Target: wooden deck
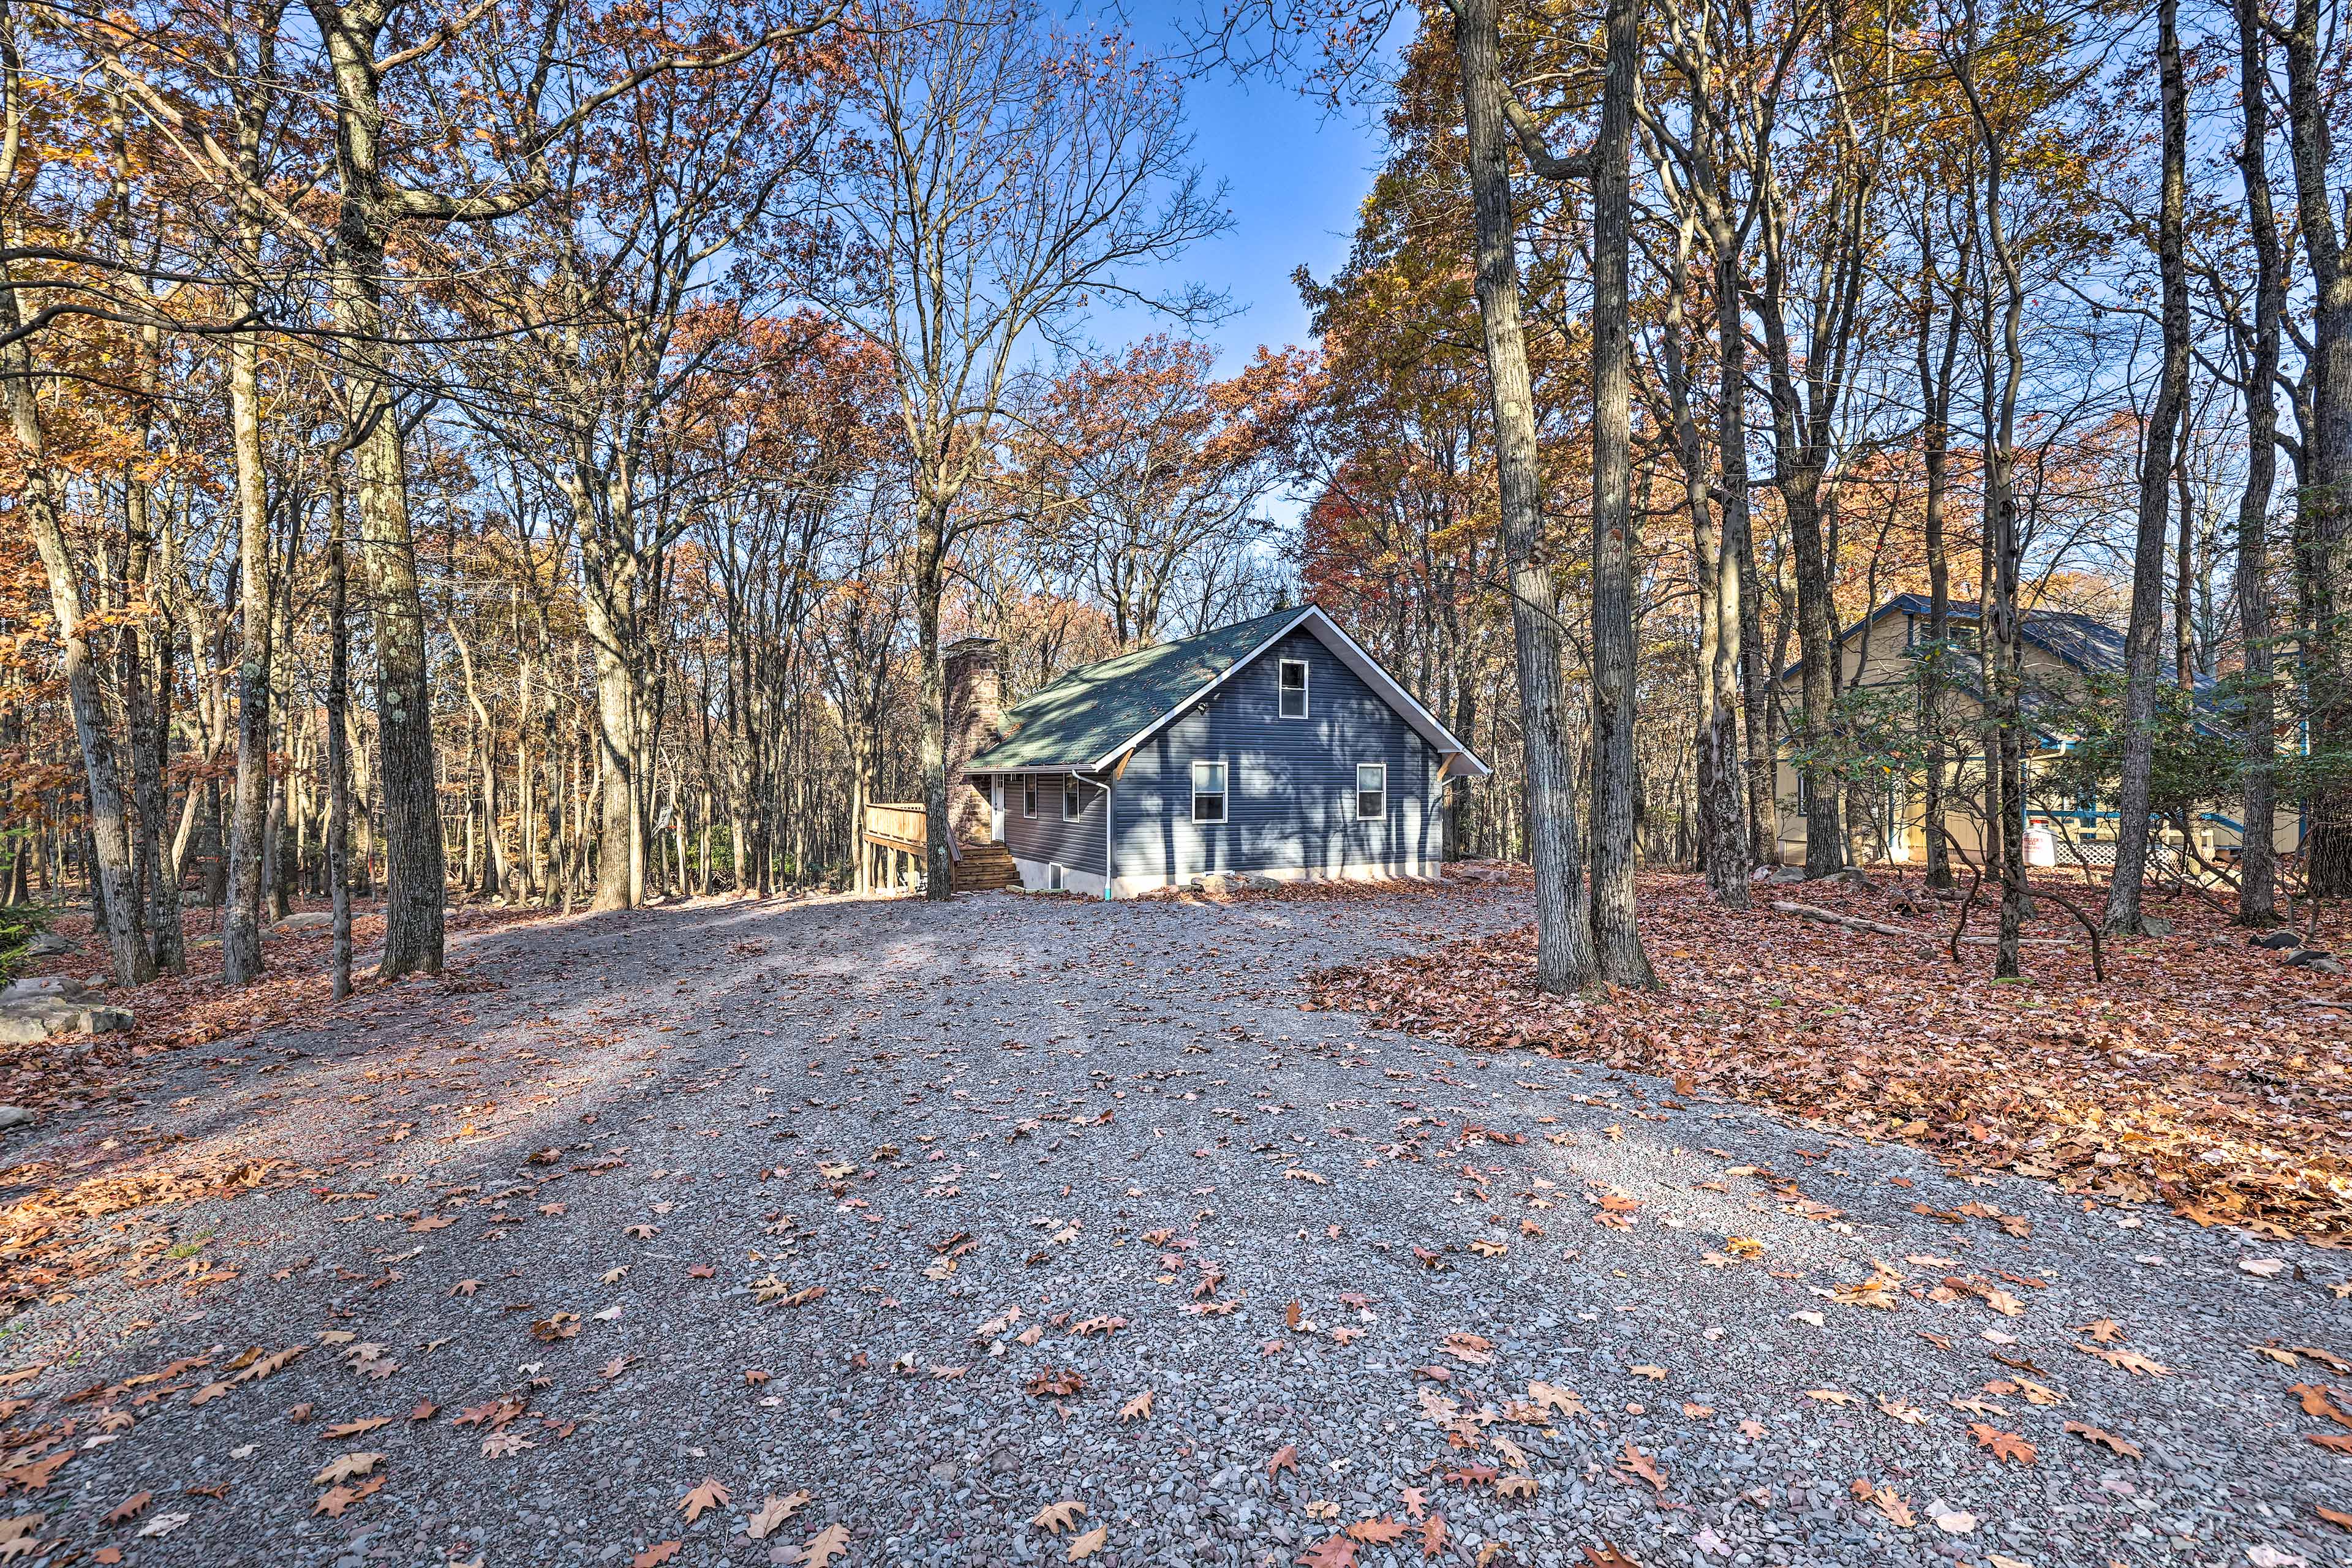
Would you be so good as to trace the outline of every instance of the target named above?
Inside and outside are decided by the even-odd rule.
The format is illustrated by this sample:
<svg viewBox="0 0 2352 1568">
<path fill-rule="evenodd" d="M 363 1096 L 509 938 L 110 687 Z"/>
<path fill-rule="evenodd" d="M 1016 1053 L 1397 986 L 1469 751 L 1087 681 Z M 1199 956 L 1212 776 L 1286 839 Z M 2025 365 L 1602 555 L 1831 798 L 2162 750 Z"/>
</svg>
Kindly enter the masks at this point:
<svg viewBox="0 0 2352 1568">
<path fill-rule="evenodd" d="M 921 804 L 890 803 L 866 806 L 862 836 L 870 859 L 866 866 L 868 886 L 886 888 L 913 887 L 928 852 L 927 812 Z M 997 890 L 1022 886 L 1019 872 L 1007 847 L 1000 841 L 969 843 L 949 838 L 954 892 Z"/>
</svg>

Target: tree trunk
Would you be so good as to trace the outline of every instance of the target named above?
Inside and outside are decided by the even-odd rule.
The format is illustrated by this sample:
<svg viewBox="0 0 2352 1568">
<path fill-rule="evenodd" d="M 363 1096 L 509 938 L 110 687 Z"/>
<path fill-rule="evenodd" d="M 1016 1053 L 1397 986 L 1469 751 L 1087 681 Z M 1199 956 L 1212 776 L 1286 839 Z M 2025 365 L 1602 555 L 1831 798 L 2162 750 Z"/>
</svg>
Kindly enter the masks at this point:
<svg viewBox="0 0 2352 1568">
<path fill-rule="evenodd" d="M 17 482 L 17 510 L 29 521 L 37 551 L 45 566 L 76 736 L 83 759 L 90 828 L 92 894 L 108 942 L 116 982 L 129 987 L 152 977 L 152 961 L 134 919 L 137 905 L 123 797 L 73 566 L 47 457 L 26 339 L 16 335 L 0 352 L 0 367 L 22 468 Z M 0 330 L 20 333 L 24 325 L 21 302 L 5 264 L 0 264 Z M 12 43 L 8 63 L 11 93 L 16 89 Z"/>
<path fill-rule="evenodd" d="M 231 426 L 238 529 L 238 611 L 240 633 L 237 688 L 236 763 L 228 825 L 226 892 L 221 931 L 224 981 L 232 986 L 250 984 L 265 970 L 260 937 L 261 864 L 268 795 L 268 752 L 272 607 L 267 480 L 262 460 L 257 342 L 252 333 L 238 332 L 230 338 L 228 360 Z M 240 289 L 241 310 L 254 309 L 252 290 Z"/>
<path fill-rule="evenodd" d="M 920 504 L 915 586 L 917 613 L 919 707 L 919 764 L 926 814 L 925 895 L 930 900 L 945 900 L 952 895 L 952 872 L 948 810 L 943 675 L 940 645 L 940 614 L 945 572 L 945 502 L 929 499 Z"/>
<path fill-rule="evenodd" d="M 1630 348 L 1631 161 L 1633 99 L 1639 65 L 1639 19 L 1635 0 L 1611 0 L 1608 11 L 1608 59 L 1594 169 L 1592 362 L 1593 433 L 1592 624 L 1593 834 L 1591 901 L 1601 977 L 1606 984 L 1654 989 L 1657 981 L 1639 938 L 1635 899 L 1634 655 Z"/>
<path fill-rule="evenodd" d="M 350 994 L 352 954 L 349 834 L 351 798 L 347 752 L 348 657 L 349 643 L 346 542 L 347 517 L 341 450 L 328 453 L 331 528 L 328 558 L 330 664 L 326 700 L 326 760 L 329 787 L 326 868 L 332 915 L 331 984 L 333 999 L 340 1001 Z"/>
<path fill-rule="evenodd" d="M 592 910 L 607 910 L 636 907 L 640 883 L 630 874 L 636 818 L 633 777 L 635 708 L 626 656 L 621 645 L 621 632 L 599 593 L 583 594 L 587 631 L 593 647 L 599 787 L 596 882 Z"/>
<path fill-rule="evenodd" d="M 2273 826 L 2276 809 L 2274 668 L 2267 535 L 2276 462 L 2274 384 L 2280 361 L 2284 281 L 2280 236 L 2268 184 L 2266 148 L 2269 70 L 2262 0 L 2237 0 L 2243 128 L 2239 158 L 2257 271 L 2252 350 L 2245 357 L 2246 470 L 2238 519 L 2236 588 L 2240 605 L 2244 689 L 2242 714 L 2245 754 L 2237 924 L 2262 929 L 2281 923 L 2276 903 Z"/>
<path fill-rule="evenodd" d="M 2186 101 L 2177 27 L 2177 0 L 2159 0 L 2158 48 L 2162 107 L 2162 184 L 2158 241 L 2161 286 L 2162 364 L 2141 461 L 2131 607 L 2125 638 L 2126 687 L 2116 864 L 2102 923 L 2109 933 L 2137 933 L 2141 928 L 2140 893 L 2149 844 L 2149 811 L 2160 665 L 2167 522 L 2176 434 L 2184 420 L 2189 342 L 2189 301 L 2182 247 L 2186 189 Z"/>
<path fill-rule="evenodd" d="M 339 203 L 331 289 L 348 407 L 355 428 L 355 500 L 376 646 L 379 764 L 386 847 L 385 938 L 378 975 L 388 982 L 417 971 L 438 974 L 443 963 L 444 851 L 439 821 L 425 636 L 405 486 L 405 450 L 384 360 L 385 326 L 382 308 L 386 247 L 396 213 L 378 163 L 383 123 L 375 49 L 386 16 L 379 9 L 310 0 L 310 12 L 325 42 L 336 89 Z"/>
<path fill-rule="evenodd" d="M 2313 296 L 2306 357 L 2310 387 L 2298 519 L 2303 545 L 2297 558 L 2313 628 L 2308 678 L 2313 752 L 2333 759 L 2310 802 L 2311 830 L 2305 845 L 2307 888 L 2314 898 L 2352 898 L 2352 770 L 2341 760 L 2352 752 L 2352 268 L 2347 266 L 2329 177 L 2333 163 L 2331 90 L 2322 77 L 2326 67 L 2317 0 L 2294 0 L 2284 46 L 2287 60 L 2289 139 L 2297 185 L 2297 216 L 2308 264 Z"/>
<path fill-rule="evenodd" d="M 1746 321 L 1741 299 L 1742 249 L 1738 230 L 1721 209 L 1719 188 L 1709 195 L 1717 204 L 1709 231 L 1714 264 L 1718 361 L 1717 458 L 1721 474 L 1721 524 L 1716 559 L 1698 567 L 1714 575 L 1717 625 L 1712 669 L 1700 675 L 1714 685 L 1711 749 L 1717 763 L 1713 804 L 1701 803 L 1702 822 L 1714 824 L 1707 855 L 1718 900 L 1732 908 L 1749 908 L 1748 874 L 1757 858 L 1751 803 L 1743 803 L 1738 721 L 1741 656 L 1748 622 L 1757 613 L 1747 597 L 1753 573 L 1746 411 Z M 1763 730 L 1761 713 L 1752 706 L 1748 712 L 1752 745 Z"/>
<path fill-rule="evenodd" d="M 1522 326 L 1502 68 L 1494 0 L 1455 0 L 1454 39 L 1461 79 L 1476 237 L 1476 294 L 1480 309 L 1495 429 L 1501 523 L 1511 596 L 1525 773 L 1526 835 L 1536 881 L 1537 984 L 1554 993 L 1588 989 L 1600 978 L 1582 882 L 1570 733 L 1563 691 L 1562 630 L 1552 574 L 1539 556 L 1541 490 L 1532 390 Z"/>
</svg>

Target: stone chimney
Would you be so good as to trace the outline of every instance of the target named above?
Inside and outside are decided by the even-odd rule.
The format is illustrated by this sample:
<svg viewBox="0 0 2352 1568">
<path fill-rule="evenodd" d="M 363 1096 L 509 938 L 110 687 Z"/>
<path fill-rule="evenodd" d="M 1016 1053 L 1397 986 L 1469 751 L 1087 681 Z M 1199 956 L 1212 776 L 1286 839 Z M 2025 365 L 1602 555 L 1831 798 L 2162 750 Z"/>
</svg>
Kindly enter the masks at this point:
<svg viewBox="0 0 2352 1568">
<path fill-rule="evenodd" d="M 949 813 L 950 827 L 961 840 L 984 843 L 990 837 L 991 816 L 988 799 L 979 786 L 964 778 L 964 764 L 1002 738 L 1001 678 L 998 667 L 999 641 L 990 637 L 967 637 L 942 648 Z"/>
</svg>

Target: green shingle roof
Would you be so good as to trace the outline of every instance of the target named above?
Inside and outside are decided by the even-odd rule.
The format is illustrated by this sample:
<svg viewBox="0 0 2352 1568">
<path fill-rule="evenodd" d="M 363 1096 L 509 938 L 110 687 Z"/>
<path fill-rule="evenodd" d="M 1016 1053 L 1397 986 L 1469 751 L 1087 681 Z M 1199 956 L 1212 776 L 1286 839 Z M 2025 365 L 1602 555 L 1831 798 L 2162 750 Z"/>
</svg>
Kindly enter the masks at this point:
<svg viewBox="0 0 2352 1568">
<path fill-rule="evenodd" d="M 1136 649 L 1071 670 L 1007 710 L 1003 723 L 1007 737 L 965 764 L 970 771 L 1089 766 L 1198 693 L 1205 686 L 1253 655 L 1304 613 L 1296 606 L 1221 627 L 1185 639 Z"/>
</svg>

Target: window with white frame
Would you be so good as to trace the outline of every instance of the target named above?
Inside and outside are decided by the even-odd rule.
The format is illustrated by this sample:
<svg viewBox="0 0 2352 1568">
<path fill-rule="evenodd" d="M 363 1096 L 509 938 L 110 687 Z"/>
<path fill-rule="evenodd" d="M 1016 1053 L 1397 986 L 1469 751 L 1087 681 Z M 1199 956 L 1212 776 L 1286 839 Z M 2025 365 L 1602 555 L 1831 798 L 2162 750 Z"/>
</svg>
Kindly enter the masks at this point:
<svg viewBox="0 0 2352 1568">
<path fill-rule="evenodd" d="M 1079 820 L 1083 814 L 1084 803 L 1080 782 L 1074 774 L 1066 778 L 1063 785 L 1062 816 L 1065 822 Z"/>
<path fill-rule="evenodd" d="M 1192 820 L 1196 823 L 1222 823 L 1227 820 L 1227 771 L 1225 763 L 1199 761 L 1192 764 Z"/>
<path fill-rule="evenodd" d="M 1037 816 L 1038 797 L 1037 781 L 1035 775 L 1024 775 L 1024 782 L 1023 814 L 1025 818 L 1034 818 Z"/>
<path fill-rule="evenodd" d="M 1360 819 L 1385 818 L 1386 813 L 1385 763 L 1365 763 L 1357 765 L 1355 782 L 1355 816 Z"/>
<path fill-rule="evenodd" d="M 1309 712 L 1308 664 L 1304 659 L 1283 659 L 1278 662 L 1278 710 L 1281 717 L 1286 719 L 1306 719 Z"/>
</svg>

